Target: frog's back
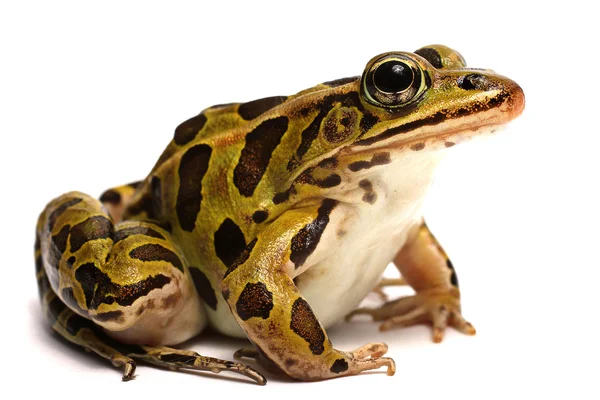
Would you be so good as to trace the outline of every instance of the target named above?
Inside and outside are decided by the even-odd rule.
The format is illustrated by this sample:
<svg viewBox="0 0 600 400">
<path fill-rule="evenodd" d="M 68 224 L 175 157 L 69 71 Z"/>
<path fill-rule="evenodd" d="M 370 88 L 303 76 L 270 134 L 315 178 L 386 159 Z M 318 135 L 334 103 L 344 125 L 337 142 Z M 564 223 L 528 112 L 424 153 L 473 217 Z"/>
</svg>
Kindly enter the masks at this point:
<svg viewBox="0 0 600 400">
<path fill-rule="evenodd" d="M 318 162 L 329 149 L 317 146 L 317 150 L 309 149 L 315 138 L 308 135 L 314 131 L 315 137 L 326 114 L 322 110 L 323 101 L 345 83 L 358 81 L 356 77 L 345 80 L 321 84 L 292 96 L 274 96 L 244 103 L 234 103 L 210 107 L 177 127 L 173 138 L 155 165 L 149 176 L 141 183 L 125 214 L 125 218 L 157 220 L 169 228 L 180 242 L 191 265 L 200 267 L 217 283 L 228 267 L 259 232 L 278 216 L 311 193 L 298 193 L 294 185 L 310 165 Z M 350 96 L 345 102 L 361 104 L 357 97 Z M 312 186 L 322 192 L 323 185 L 313 181 Z"/>
</svg>

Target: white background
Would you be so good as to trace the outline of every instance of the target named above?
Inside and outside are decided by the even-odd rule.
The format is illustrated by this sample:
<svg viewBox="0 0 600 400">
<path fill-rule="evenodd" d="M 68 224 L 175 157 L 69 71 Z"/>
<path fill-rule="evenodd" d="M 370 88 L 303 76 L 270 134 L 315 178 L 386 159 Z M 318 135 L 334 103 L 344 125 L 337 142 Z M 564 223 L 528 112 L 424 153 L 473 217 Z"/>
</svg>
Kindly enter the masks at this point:
<svg viewBox="0 0 600 400">
<path fill-rule="evenodd" d="M 59 399 L 126 398 L 301 397 L 314 396 L 389 398 L 540 398 L 552 395 L 575 399 L 600 398 L 598 329 L 600 294 L 598 214 L 599 72 L 597 12 L 583 2 L 480 2 L 380 2 L 214 2 L 209 3 L 157 2 L 7 1 L 0 6 L 0 71 L 1 231 L 1 391 Z M 528 101 L 524 114 L 497 137 L 454 148 L 442 166 L 425 208 L 429 223 L 455 263 L 463 292 L 463 312 L 479 331 L 473 338 L 449 330 L 443 344 L 432 344 L 429 328 L 423 326 L 382 333 L 367 319 L 340 324 L 329 332 L 336 347 L 349 350 L 370 341 L 386 341 L 399 369 L 393 378 L 382 371 L 317 383 L 296 383 L 270 376 L 265 388 L 229 376 L 170 372 L 140 365 L 134 382 L 120 383 L 120 370 L 57 339 L 42 320 L 34 277 L 33 248 L 35 220 L 48 200 L 74 188 L 98 196 L 105 188 L 145 177 L 171 136 L 175 126 L 210 105 L 297 92 L 323 81 L 359 74 L 371 56 L 390 50 L 414 50 L 430 43 L 443 43 L 459 50 L 471 66 L 491 68 L 521 83 Z M 211 334 L 186 345 L 202 353 L 228 359 L 245 341 L 222 340 Z"/>
</svg>

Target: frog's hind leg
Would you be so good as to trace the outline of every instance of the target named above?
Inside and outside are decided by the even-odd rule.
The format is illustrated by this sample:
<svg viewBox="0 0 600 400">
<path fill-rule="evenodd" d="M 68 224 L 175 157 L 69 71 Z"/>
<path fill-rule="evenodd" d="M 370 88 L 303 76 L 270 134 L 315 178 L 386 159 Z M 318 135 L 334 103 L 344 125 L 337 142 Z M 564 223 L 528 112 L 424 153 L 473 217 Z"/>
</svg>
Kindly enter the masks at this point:
<svg viewBox="0 0 600 400">
<path fill-rule="evenodd" d="M 128 356 L 161 367 L 172 369 L 183 369 L 205 371 L 216 373 L 223 371 L 229 371 L 238 373 L 246 376 L 252 379 L 260 385 L 265 385 L 267 381 L 262 374 L 243 364 L 235 362 L 222 360 L 210 357 L 206 357 L 192 351 L 176 349 L 168 347 L 162 346 L 153 347 L 149 346 L 136 346 L 138 350 L 132 349 Z"/>
<path fill-rule="evenodd" d="M 38 220 L 35 254 L 38 284 L 42 302 L 54 330 L 66 339 L 109 360 L 115 365 L 124 368 L 123 380 L 131 379 L 135 370 L 135 359 L 174 369 L 184 368 L 216 372 L 231 371 L 250 377 L 261 385 L 266 381 L 260 374 L 240 364 L 202 356 L 192 352 L 167 348 L 161 346 L 180 343 L 200 333 L 207 323 L 202 301 L 196 291 L 193 279 L 183 256 L 167 231 L 152 223 L 140 221 L 125 221 L 115 225 L 98 201 L 82 193 L 72 192 L 51 201 Z"/>
<path fill-rule="evenodd" d="M 98 326 L 91 321 L 78 315 L 65 305 L 62 301 L 53 291 L 43 268 L 37 271 L 38 286 L 42 303 L 43 310 L 51 324 L 53 330 L 61 336 L 71 342 L 97 354 L 102 357 L 109 360 L 114 366 L 123 368 L 123 381 L 127 381 L 133 379 L 136 367 L 136 365 L 133 359 L 124 355 L 116 349 L 108 344 L 110 341 Z M 41 263 L 41 256 L 36 256 L 36 264 Z"/>
</svg>

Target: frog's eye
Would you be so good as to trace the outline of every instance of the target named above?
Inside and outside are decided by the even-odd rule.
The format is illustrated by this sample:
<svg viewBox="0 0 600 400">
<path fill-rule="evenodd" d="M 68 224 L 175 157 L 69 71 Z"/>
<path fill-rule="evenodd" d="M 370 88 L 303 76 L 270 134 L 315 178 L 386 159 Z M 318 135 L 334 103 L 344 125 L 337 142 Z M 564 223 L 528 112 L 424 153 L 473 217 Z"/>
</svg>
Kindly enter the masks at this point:
<svg viewBox="0 0 600 400">
<path fill-rule="evenodd" d="M 372 104 L 391 108 L 402 107 L 412 102 L 420 96 L 424 90 L 424 73 L 417 63 L 406 56 L 399 54 L 388 54 L 372 60 L 367 66 L 363 75 L 362 80 L 361 91 L 366 99 Z"/>
</svg>

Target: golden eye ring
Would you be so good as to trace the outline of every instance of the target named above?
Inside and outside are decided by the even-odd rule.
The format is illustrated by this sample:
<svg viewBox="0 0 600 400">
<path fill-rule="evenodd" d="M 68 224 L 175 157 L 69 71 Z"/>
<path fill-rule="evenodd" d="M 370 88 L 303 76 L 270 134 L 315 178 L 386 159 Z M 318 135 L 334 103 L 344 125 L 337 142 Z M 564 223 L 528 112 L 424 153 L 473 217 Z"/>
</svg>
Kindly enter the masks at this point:
<svg viewBox="0 0 600 400">
<path fill-rule="evenodd" d="M 395 108 L 402 107 L 418 99 L 425 89 L 424 84 L 426 80 L 424 76 L 425 73 L 419 65 L 413 60 L 407 56 L 402 54 L 388 54 L 377 57 L 369 62 L 362 77 L 361 91 L 366 100 L 372 104 L 390 108 Z"/>
</svg>

